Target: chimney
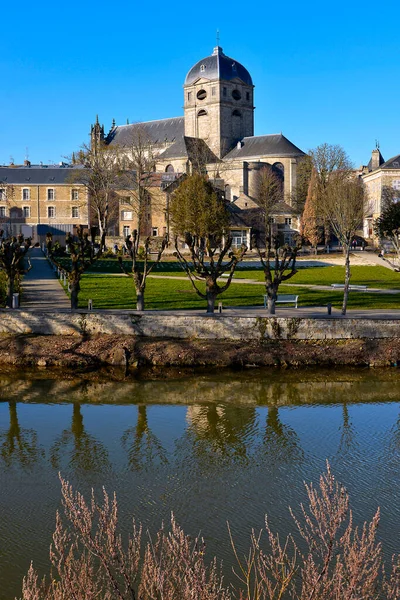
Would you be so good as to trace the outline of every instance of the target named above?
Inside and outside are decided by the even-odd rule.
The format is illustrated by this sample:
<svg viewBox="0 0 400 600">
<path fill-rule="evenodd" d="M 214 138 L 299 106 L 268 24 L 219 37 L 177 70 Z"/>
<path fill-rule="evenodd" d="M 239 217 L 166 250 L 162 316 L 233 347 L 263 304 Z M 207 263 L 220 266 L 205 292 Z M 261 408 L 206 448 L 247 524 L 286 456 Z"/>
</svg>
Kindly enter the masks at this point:
<svg viewBox="0 0 400 600">
<path fill-rule="evenodd" d="M 25 159 L 24 162 L 24 166 L 29 167 L 31 166 L 31 162 L 29 160 Z"/>
<path fill-rule="evenodd" d="M 372 151 L 371 167 L 373 171 L 374 170 L 380 167 L 380 152 L 379 148 L 377 148 Z"/>
</svg>

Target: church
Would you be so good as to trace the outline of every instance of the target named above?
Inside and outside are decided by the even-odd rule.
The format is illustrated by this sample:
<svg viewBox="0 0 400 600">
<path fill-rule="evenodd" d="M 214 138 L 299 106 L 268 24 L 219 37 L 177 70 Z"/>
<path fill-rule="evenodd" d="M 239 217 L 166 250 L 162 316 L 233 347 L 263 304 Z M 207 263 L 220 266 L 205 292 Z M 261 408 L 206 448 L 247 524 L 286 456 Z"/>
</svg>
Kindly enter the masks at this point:
<svg viewBox="0 0 400 600">
<path fill-rule="evenodd" d="M 290 205 L 296 185 L 296 166 L 305 154 L 281 133 L 254 136 L 254 84 L 249 71 L 236 60 L 225 55 L 221 47 L 216 45 L 211 55 L 200 60 L 190 68 L 184 81 L 184 116 L 133 124 L 116 125 L 114 121 L 107 136 L 98 121 L 91 127 L 91 140 L 101 140 L 106 143 L 128 149 L 136 126 L 142 127 L 157 152 L 156 172 L 160 174 L 158 179 L 164 191 L 168 191 L 167 183 L 175 180 L 182 174 L 191 172 L 192 165 L 201 155 L 210 178 L 217 179 L 225 194 L 225 198 L 230 201 L 239 231 L 236 236 L 236 243 L 241 243 L 240 237 L 248 239 L 251 227 L 246 222 L 246 213 L 257 207 L 255 202 L 257 175 L 262 168 L 268 165 L 277 173 L 283 182 L 284 200 L 277 208 L 276 220 L 288 235 L 297 227 L 297 216 Z M 120 235 L 130 234 L 132 211 L 121 210 L 121 220 Z M 151 229 L 153 235 L 161 235 L 166 228 L 153 222 Z"/>
</svg>

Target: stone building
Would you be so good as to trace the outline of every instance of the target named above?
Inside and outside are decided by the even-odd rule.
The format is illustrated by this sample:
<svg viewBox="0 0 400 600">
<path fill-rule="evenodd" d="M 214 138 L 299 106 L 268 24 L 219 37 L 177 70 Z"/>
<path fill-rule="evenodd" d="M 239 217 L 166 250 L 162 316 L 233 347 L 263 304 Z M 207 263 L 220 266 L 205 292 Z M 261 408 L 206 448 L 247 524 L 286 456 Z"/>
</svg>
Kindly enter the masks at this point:
<svg viewBox="0 0 400 600">
<path fill-rule="evenodd" d="M 243 223 L 242 233 L 247 236 L 251 227 L 245 227 L 248 209 L 254 210 L 256 202 L 257 175 L 263 167 L 270 166 L 282 180 L 284 199 L 277 211 L 276 220 L 287 233 L 297 228 L 297 215 L 291 205 L 296 183 L 297 164 L 305 154 L 281 133 L 258 136 L 254 136 L 254 87 L 251 75 L 245 67 L 235 60 L 225 55 L 221 47 L 217 46 L 211 55 L 200 60 L 189 70 L 184 81 L 184 116 L 135 124 L 119 125 L 113 124 L 107 136 L 97 120 L 91 129 L 91 144 L 101 141 L 117 145 L 128 154 L 132 140 L 139 127 L 145 131 L 157 154 L 156 172 L 170 174 L 190 173 L 196 163 L 202 162 L 211 180 L 217 178 L 225 193 L 225 198 L 231 202 L 237 221 Z"/>
<path fill-rule="evenodd" d="M 385 161 L 378 147 L 372 151 L 371 158 L 368 165 L 361 167 L 361 176 L 366 188 L 368 200 L 368 214 L 364 224 L 364 237 L 372 239 L 374 238 L 373 224 L 375 219 L 380 216 L 385 198 L 389 196 L 392 200 L 397 198 L 400 202 L 400 155 L 395 156 Z"/>
<path fill-rule="evenodd" d="M 78 225 L 89 227 L 88 206 L 88 201 L 86 189 L 77 183 L 72 183 L 73 179 L 72 173 L 80 167 L 72 167 L 63 163 L 59 165 L 32 165 L 26 160 L 24 165 L 13 165 L 0 167 L 0 227 L 6 236 L 22 234 L 26 237 L 31 237 L 34 243 L 45 241 L 46 233 L 52 232 L 55 240 L 65 241 L 65 234 L 69 232 L 74 233 Z"/>
</svg>

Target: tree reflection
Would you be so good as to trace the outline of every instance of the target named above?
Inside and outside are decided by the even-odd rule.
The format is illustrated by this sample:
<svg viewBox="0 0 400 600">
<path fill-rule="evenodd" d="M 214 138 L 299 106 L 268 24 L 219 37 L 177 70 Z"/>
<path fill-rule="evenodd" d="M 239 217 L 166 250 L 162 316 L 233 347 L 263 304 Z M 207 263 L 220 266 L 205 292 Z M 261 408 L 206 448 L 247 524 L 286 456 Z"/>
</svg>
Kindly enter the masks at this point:
<svg viewBox="0 0 400 600">
<path fill-rule="evenodd" d="M 341 427 L 341 434 L 338 452 L 340 454 L 346 454 L 353 450 L 355 446 L 354 435 L 354 428 L 351 420 L 349 414 L 348 407 L 345 402 L 343 405 L 342 417 L 343 415 L 343 423 Z"/>
<path fill-rule="evenodd" d="M 185 441 L 190 444 L 190 448 L 205 466 L 212 464 L 220 464 L 221 460 L 248 462 L 250 458 L 251 448 L 257 433 L 256 412 L 254 407 L 236 407 L 225 405 L 210 404 L 188 407 L 187 418 L 189 422 L 189 426 L 185 436 Z"/>
<path fill-rule="evenodd" d="M 72 422 L 70 429 L 65 429 L 53 445 L 50 452 L 51 462 L 55 468 L 59 468 L 61 458 L 69 456 L 68 466 L 76 470 L 85 471 L 100 471 L 109 467 L 108 453 L 102 444 L 86 431 L 84 426 L 80 403 L 74 401 L 73 406 Z"/>
<path fill-rule="evenodd" d="M 138 471 L 151 466 L 157 460 L 164 464 L 168 464 L 167 453 L 157 436 L 151 430 L 148 423 L 147 405 L 137 405 L 138 413 L 136 427 L 128 428 L 124 433 L 121 439 L 123 448 L 127 451 L 129 464 L 132 470 Z"/>
<path fill-rule="evenodd" d="M 264 449 L 273 460 L 288 462 L 303 460 L 304 456 L 304 452 L 301 446 L 300 440 L 294 429 L 280 420 L 279 411 L 278 407 L 274 406 L 268 406 L 265 432 L 263 438 L 263 443 Z"/>
<path fill-rule="evenodd" d="M 4 434 L 0 434 L 0 455 L 2 459 L 7 466 L 12 466 L 13 460 L 21 466 L 28 468 L 33 466 L 39 459 L 44 457 L 45 453 L 43 449 L 39 447 L 37 432 L 32 429 L 22 428 L 19 423 L 17 411 L 17 402 L 13 400 L 9 402 L 9 413 L 10 423 L 9 428 Z"/>
</svg>

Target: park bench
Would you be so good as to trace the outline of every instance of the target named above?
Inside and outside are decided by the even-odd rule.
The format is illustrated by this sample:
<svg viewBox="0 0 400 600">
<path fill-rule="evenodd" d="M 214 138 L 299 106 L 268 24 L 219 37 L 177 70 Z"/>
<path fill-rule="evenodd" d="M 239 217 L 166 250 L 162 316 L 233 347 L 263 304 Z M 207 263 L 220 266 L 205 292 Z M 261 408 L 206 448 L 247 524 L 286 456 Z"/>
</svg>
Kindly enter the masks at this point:
<svg viewBox="0 0 400 600">
<path fill-rule="evenodd" d="M 283 295 L 278 295 L 275 304 L 294 304 L 294 305 L 297 310 L 298 306 L 298 295 L 291 295 L 281 294 Z M 264 297 L 264 308 L 266 308 L 267 307 L 268 295 L 266 294 L 262 297 Z"/>
<path fill-rule="evenodd" d="M 369 288 L 368 287 L 367 285 L 349 285 L 349 291 L 365 291 Z M 331 284 L 331 287 L 334 289 L 339 289 L 343 290 L 345 286 L 343 285 L 345 284 Z"/>
</svg>

